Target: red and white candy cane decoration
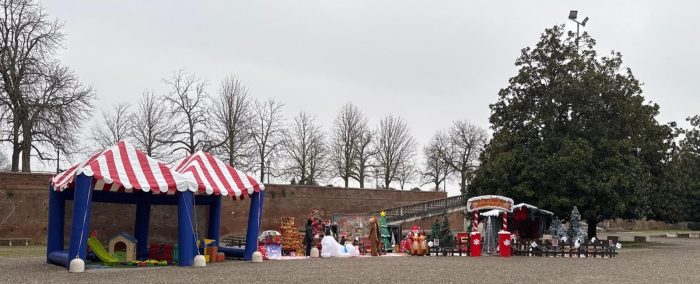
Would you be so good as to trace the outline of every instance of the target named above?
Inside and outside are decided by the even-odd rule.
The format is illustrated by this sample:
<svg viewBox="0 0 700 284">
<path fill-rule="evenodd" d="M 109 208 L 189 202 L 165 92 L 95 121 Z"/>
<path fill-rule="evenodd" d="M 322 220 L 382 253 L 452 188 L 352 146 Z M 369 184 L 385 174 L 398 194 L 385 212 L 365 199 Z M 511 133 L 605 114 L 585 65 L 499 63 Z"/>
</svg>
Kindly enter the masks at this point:
<svg viewBox="0 0 700 284">
<path fill-rule="evenodd" d="M 507 228 L 507 211 L 504 211 L 503 214 L 503 231 L 508 231 Z"/>
<path fill-rule="evenodd" d="M 474 213 L 474 224 L 472 230 L 472 232 L 478 232 L 478 210 L 475 210 Z"/>
</svg>

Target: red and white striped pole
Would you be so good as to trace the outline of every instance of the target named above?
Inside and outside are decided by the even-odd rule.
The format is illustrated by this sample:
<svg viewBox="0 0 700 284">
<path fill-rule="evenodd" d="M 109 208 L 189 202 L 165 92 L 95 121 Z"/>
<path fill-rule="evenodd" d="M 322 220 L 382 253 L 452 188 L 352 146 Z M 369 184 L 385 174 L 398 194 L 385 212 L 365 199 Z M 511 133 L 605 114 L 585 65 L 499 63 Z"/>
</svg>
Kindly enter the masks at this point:
<svg viewBox="0 0 700 284">
<path fill-rule="evenodd" d="M 472 232 L 478 232 L 478 210 L 475 210 L 474 213 L 474 222 Z"/>
<path fill-rule="evenodd" d="M 503 214 L 503 225 L 502 227 L 503 231 L 508 231 L 507 226 L 507 211 L 504 211 Z"/>
</svg>

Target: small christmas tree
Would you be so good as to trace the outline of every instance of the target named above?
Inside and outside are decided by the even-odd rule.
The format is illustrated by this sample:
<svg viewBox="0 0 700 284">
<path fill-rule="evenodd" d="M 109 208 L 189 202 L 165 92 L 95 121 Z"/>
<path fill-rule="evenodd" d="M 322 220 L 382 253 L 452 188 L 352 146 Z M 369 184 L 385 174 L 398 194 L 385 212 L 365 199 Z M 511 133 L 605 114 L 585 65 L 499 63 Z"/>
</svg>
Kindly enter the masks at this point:
<svg viewBox="0 0 700 284">
<path fill-rule="evenodd" d="M 580 243 L 585 243 L 587 238 L 587 234 L 581 227 L 581 216 L 576 206 L 574 206 L 570 216 L 570 223 L 568 232 L 569 238 L 573 244 L 578 239 Z"/>
<path fill-rule="evenodd" d="M 440 240 L 441 238 L 440 234 L 441 232 L 442 231 L 440 221 L 439 223 L 438 219 L 435 219 L 435 222 L 432 224 L 431 229 L 430 240 L 432 241 L 438 239 L 436 240 Z"/>
<path fill-rule="evenodd" d="M 441 247 L 450 247 L 452 244 L 452 235 L 449 222 L 448 215 L 449 214 L 445 213 L 443 219 L 440 232 L 440 243 Z"/>
<path fill-rule="evenodd" d="M 557 217 L 555 217 L 552 222 L 548 230 L 548 233 L 553 236 L 558 238 L 561 239 L 566 236 L 567 236 L 567 231 L 565 227 L 562 223 L 560 219 Z"/>
<path fill-rule="evenodd" d="M 381 229 L 380 231 L 381 235 L 384 245 L 385 250 L 387 250 L 391 248 L 391 236 L 388 230 L 388 228 L 385 216 L 387 214 L 383 211 L 381 212 L 380 213 L 379 224 Z"/>
</svg>

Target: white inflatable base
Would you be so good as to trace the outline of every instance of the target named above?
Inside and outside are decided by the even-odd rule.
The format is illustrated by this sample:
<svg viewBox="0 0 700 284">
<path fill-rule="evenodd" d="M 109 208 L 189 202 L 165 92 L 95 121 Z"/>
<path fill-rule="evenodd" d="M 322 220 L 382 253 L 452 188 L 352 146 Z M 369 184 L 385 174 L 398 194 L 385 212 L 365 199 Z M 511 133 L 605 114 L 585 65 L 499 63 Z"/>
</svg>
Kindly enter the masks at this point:
<svg viewBox="0 0 700 284">
<path fill-rule="evenodd" d="M 69 272 L 73 273 L 77 273 L 84 272 L 85 270 L 85 264 L 83 260 L 79 258 L 72 259 L 69 265 Z"/>
<path fill-rule="evenodd" d="M 257 251 L 256 251 L 252 254 L 252 259 L 250 260 L 254 263 L 259 263 L 263 262 L 263 258 L 261 252 Z"/>
<path fill-rule="evenodd" d="M 319 252 L 318 248 L 314 247 L 310 250 L 310 257 L 314 258 L 318 258 L 319 256 Z"/>
<path fill-rule="evenodd" d="M 204 256 L 202 255 L 197 255 L 194 257 L 194 261 L 193 266 L 196 267 L 205 267 L 206 265 L 206 260 Z"/>
</svg>

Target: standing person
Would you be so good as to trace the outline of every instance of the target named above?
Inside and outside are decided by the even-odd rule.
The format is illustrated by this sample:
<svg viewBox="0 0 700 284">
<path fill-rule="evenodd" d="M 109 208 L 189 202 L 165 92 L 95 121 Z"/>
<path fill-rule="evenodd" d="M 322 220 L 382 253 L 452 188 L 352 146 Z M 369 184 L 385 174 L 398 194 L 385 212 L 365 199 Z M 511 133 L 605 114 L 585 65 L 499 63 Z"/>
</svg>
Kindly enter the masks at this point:
<svg viewBox="0 0 700 284">
<path fill-rule="evenodd" d="M 310 256 L 310 252 L 313 245 L 314 235 L 312 225 L 312 220 L 309 218 L 307 221 L 305 228 L 305 239 L 304 237 L 305 244 L 305 248 L 306 256 L 308 257 Z"/>
<path fill-rule="evenodd" d="M 370 220 L 370 228 L 369 237 L 371 248 L 371 255 L 374 256 L 378 256 L 378 252 L 379 244 L 381 240 L 380 231 L 380 227 L 375 217 L 371 217 Z"/>
<path fill-rule="evenodd" d="M 308 218 L 312 221 L 311 225 L 315 244 L 319 250 L 319 251 L 322 249 L 320 240 L 323 236 L 324 231 L 323 230 L 323 221 L 321 220 L 319 211 L 315 209 L 314 208 Z"/>
</svg>

